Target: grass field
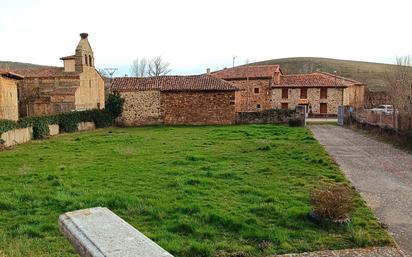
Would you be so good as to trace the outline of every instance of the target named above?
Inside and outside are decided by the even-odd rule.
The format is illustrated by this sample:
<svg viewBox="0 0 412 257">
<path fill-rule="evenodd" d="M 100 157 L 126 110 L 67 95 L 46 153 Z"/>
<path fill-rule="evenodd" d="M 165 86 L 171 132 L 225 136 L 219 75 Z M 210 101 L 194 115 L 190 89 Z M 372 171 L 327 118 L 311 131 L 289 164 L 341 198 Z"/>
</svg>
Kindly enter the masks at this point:
<svg viewBox="0 0 412 257">
<path fill-rule="evenodd" d="M 89 207 L 106 206 L 177 257 L 186 256 L 226 256 L 237 251 L 240 256 L 265 256 L 272 253 L 283 253 L 391 244 L 391 239 L 358 195 L 356 199 L 356 210 L 349 225 L 314 224 L 308 217 L 310 209 L 308 193 L 311 189 L 322 183 L 347 183 L 344 177 L 319 144 L 305 128 L 291 128 L 284 126 L 260 125 L 222 127 L 174 127 L 116 128 L 56 136 L 47 141 L 33 142 L 0 153 L 0 256 L 75 256 L 74 250 L 58 231 L 57 220 L 59 215 L 65 212 Z"/>
</svg>

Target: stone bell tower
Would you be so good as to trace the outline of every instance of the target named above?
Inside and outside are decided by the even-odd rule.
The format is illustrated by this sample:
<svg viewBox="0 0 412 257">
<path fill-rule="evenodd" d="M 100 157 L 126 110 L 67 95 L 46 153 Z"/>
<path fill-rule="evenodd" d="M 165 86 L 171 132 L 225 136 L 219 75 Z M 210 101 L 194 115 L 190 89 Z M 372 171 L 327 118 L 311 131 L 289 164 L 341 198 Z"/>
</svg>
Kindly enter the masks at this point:
<svg viewBox="0 0 412 257">
<path fill-rule="evenodd" d="M 91 67 L 95 68 L 94 67 L 94 57 L 93 52 L 88 40 L 88 34 L 86 33 L 81 33 L 80 36 L 81 38 L 76 48 L 75 55 L 75 71 L 78 72 L 82 72 Z"/>
</svg>

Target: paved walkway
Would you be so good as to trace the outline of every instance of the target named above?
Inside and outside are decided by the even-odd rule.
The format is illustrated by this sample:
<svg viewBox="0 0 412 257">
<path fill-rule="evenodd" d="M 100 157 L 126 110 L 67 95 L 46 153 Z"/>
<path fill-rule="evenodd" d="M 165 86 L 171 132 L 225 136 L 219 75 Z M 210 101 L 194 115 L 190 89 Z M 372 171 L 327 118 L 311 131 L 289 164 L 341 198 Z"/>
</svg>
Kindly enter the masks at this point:
<svg viewBox="0 0 412 257">
<path fill-rule="evenodd" d="M 293 254 L 279 255 L 274 257 L 402 257 L 397 250 L 391 247 L 377 247 L 375 248 L 350 249 L 346 250 L 326 251 L 311 252 L 309 253 Z"/>
<path fill-rule="evenodd" d="M 336 160 L 347 177 L 361 194 L 368 204 L 373 210 L 382 223 L 387 224 L 389 230 L 404 253 L 404 256 L 412 257 L 412 156 L 385 143 L 379 142 L 354 131 L 337 126 L 331 125 L 313 125 L 308 127 L 320 142 Z"/>
</svg>

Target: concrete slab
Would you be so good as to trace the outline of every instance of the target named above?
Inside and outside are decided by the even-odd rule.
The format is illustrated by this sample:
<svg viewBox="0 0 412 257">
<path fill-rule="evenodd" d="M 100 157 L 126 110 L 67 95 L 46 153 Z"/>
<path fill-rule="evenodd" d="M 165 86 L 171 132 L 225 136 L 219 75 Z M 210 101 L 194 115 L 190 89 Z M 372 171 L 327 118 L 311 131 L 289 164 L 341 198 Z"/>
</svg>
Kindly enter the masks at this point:
<svg viewBox="0 0 412 257">
<path fill-rule="evenodd" d="M 80 256 L 85 257 L 173 257 L 173 256 L 115 214 L 107 208 L 96 207 L 96 208 L 87 209 L 70 212 L 64 214 L 59 217 L 59 226 L 61 231 L 76 249 Z"/>
</svg>

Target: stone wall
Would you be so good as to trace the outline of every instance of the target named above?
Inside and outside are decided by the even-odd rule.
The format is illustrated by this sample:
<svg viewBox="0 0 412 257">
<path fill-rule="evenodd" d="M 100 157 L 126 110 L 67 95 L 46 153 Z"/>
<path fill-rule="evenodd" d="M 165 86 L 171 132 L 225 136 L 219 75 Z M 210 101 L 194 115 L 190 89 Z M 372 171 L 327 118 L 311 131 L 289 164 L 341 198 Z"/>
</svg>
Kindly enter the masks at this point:
<svg viewBox="0 0 412 257">
<path fill-rule="evenodd" d="M 0 119 L 11 120 L 17 121 L 18 117 L 18 102 L 17 85 L 16 80 L 11 79 L 3 77 L 0 76 Z"/>
<path fill-rule="evenodd" d="M 161 124 L 162 122 L 161 114 L 160 95 L 160 91 L 138 91 L 136 92 L 120 92 L 121 96 L 125 99 L 124 109 L 120 117 L 115 121 L 120 125 L 127 126 L 144 125 Z"/>
<path fill-rule="evenodd" d="M 304 119 L 304 114 L 299 114 L 292 111 L 279 110 L 275 109 L 266 110 L 259 112 L 236 112 L 236 124 L 283 124 L 288 123 L 289 119 L 293 118 L 297 118 Z"/>
<path fill-rule="evenodd" d="M 93 122 L 81 122 L 77 124 L 78 131 L 94 130 L 96 127 L 95 128 L 95 123 Z"/>
<path fill-rule="evenodd" d="M 96 71 L 94 67 L 83 67 L 83 73 L 80 74 L 80 86 L 76 92 L 75 97 L 75 106 L 76 110 L 97 109 L 103 109 L 105 105 L 105 92 L 104 81 L 100 74 Z"/>
<path fill-rule="evenodd" d="M 164 123 L 166 124 L 201 125 L 212 125 L 235 124 L 235 91 L 203 91 L 201 92 L 161 92 L 161 112 L 164 118 Z"/>
<path fill-rule="evenodd" d="M 49 127 L 49 135 L 52 136 L 56 135 L 60 133 L 60 129 L 59 131 L 60 128 L 58 124 L 55 124 L 47 126 Z"/>
<path fill-rule="evenodd" d="M 28 127 L 30 128 L 26 128 L 16 129 L 10 130 L 1 134 L 1 139 L 4 140 L 4 146 L 8 147 L 27 142 L 31 140 L 32 138 L 33 131 L 32 127 Z"/>
<path fill-rule="evenodd" d="M 271 79 L 247 79 L 243 80 L 230 80 L 229 82 L 236 86 L 241 91 L 236 92 L 236 112 L 251 112 L 260 111 L 272 108 L 271 99 Z M 257 88 L 258 92 L 255 91 Z"/>
<path fill-rule="evenodd" d="M 327 103 L 327 115 L 337 115 L 338 106 L 342 104 L 342 88 L 327 88 L 327 99 L 320 99 L 320 88 L 307 88 L 307 98 L 310 104 L 312 112 L 315 116 L 320 114 L 320 103 Z M 273 89 L 272 94 L 272 98 L 273 108 L 278 109 L 282 108 L 282 103 L 288 103 L 288 108 L 293 109 L 297 106 L 300 98 L 300 88 L 288 88 L 288 98 L 283 100 L 282 95 L 282 88 L 277 87 Z"/>
<path fill-rule="evenodd" d="M 353 85 L 344 89 L 344 105 L 348 105 L 353 107 L 354 108 L 358 109 L 359 108 L 364 108 L 365 100 L 365 91 L 366 87 L 363 85 Z"/>
<path fill-rule="evenodd" d="M 73 78 L 55 78 L 51 77 L 49 78 L 27 78 L 18 82 L 19 98 L 19 113 L 20 117 L 32 116 L 47 115 L 74 110 L 74 108 L 69 109 L 66 105 L 71 104 L 70 107 L 74 107 L 73 95 L 67 94 L 61 94 L 58 98 L 52 99 L 51 94 L 54 91 L 59 88 L 68 88 L 79 87 L 80 83 L 79 79 Z"/>
</svg>

